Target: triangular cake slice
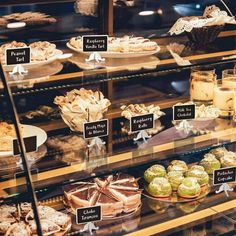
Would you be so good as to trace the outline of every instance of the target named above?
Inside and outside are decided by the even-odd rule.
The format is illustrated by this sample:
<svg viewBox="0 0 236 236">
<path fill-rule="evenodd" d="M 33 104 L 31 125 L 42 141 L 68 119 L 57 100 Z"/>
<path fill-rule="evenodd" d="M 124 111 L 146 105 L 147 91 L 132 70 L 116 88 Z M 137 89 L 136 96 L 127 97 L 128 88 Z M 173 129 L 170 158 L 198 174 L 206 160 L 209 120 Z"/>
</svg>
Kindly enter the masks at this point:
<svg viewBox="0 0 236 236">
<path fill-rule="evenodd" d="M 110 193 L 114 196 L 114 197 L 119 199 L 119 201 L 123 202 L 124 206 L 124 212 L 130 212 L 135 210 L 140 206 L 141 202 L 141 191 L 126 190 L 116 189 L 109 188 Z"/>
<path fill-rule="evenodd" d="M 109 191 L 106 189 L 102 190 L 104 191 L 98 191 L 100 192 L 98 198 L 96 202 L 96 205 L 101 205 L 102 209 L 102 215 L 105 216 L 115 216 L 121 213 L 122 213 L 123 209 L 123 203 L 119 201 L 111 195 Z"/>
<path fill-rule="evenodd" d="M 89 187 L 86 189 L 82 191 L 76 192 L 71 195 L 71 206 L 74 210 L 81 207 L 86 207 L 93 206 L 95 203 L 99 194 L 99 193 L 96 186 L 95 188 L 93 185 L 93 187 Z"/>
</svg>

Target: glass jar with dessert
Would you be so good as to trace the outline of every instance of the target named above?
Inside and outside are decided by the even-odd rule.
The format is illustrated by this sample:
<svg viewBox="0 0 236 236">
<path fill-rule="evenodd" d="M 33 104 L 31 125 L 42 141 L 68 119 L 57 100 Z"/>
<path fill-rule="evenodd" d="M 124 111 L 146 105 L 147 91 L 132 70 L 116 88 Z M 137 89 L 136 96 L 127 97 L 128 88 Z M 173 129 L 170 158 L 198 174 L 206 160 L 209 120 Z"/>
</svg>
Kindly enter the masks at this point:
<svg viewBox="0 0 236 236">
<path fill-rule="evenodd" d="M 203 105 L 208 105 L 212 104 L 213 100 L 214 86 L 216 79 L 215 69 L 213 68 L 202 68 L 198 69 L 194 69 L 191 71 L 190 92 L 190 99 L 197 104 L 200 105 L 205 104 Z"/>
<path fill-rule="evenodd" d="M 229 117 L 233 115 L 233 102 L 235 91 L 235 89 L 227 84 L 223 83 L 223 80 L 217 80 L 215 83 L 214 93 L 213 104 L 216 107 L 220 109 L 220 116 L 223 117 Z"/>
<path fill-rule="evenodd" d="M 223 85 L 229 87 L 236 88 L 236 68 L 232 69 L 227 69 L 222 71 L 222 81 Z"/>
</svg>

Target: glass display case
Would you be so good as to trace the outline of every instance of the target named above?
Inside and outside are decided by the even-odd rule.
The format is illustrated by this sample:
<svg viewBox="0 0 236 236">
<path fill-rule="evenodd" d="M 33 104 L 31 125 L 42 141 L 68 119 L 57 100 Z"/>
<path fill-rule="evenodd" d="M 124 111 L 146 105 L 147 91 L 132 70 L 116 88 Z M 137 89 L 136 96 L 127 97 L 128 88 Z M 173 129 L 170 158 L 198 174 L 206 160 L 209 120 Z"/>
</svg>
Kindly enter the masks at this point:
<svg viewBox="0 0 236 236">
<path fill-rule="evenodd" d="M 235 235 L 236 175 L 236 134 L 235 121 L 236 99 L 236 32 L 234 17 L 229 15 L 236 11 L 232 0 L 226 2 L 230 12 L 220 4 L 211 8 L 205 20 L 218 19 L 211 11 L 224 15 L 230 24 L 197 27 L 188 32 L 170 35 L 169 30 L 178 18 L 184 16 L 196 16 L 200 22 L 205 7 L 210 4 L 206 1 L 195 1 L 189 5 L 178 1 L 165 2 L 145 1 L 79 0 L 43 1 L 11 1 L 0 2 L 0 54 L 1 58 L 0 113 L 0 235 L 117 235 Z M 86 43 L 94 48 L 104 44 L 107 49 L 86 51 Z"/>
</svg>

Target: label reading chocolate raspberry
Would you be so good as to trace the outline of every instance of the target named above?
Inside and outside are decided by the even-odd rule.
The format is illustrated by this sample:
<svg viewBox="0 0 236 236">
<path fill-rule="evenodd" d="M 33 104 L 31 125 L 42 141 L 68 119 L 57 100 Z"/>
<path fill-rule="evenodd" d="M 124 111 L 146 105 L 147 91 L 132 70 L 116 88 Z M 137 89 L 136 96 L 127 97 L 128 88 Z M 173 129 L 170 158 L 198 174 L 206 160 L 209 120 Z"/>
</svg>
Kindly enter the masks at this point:
<svg viewBox="0 0 236 236">
<path fill-rule="evenodd" d="M 78 224 L 82 224 L 92 222 L 101 221 L 102 219 L 102 215 L 101 206 L 99 205 L 97 206 L 81 208 L 77 208 L 76 211 L 76 223 Z"/>
<path fill-rule="evenodd" d="M 31 61 L 31 56 L 30 47 L 21 47 L 23 48 L 6 49 L 6 54 L 5 52 L 6 60 L 6 64 L 9 65 L 26 64 L 30 63 Z"/>
<path fill-rule="evenodd" d="M 83 51 L 86 52 L 106 52 L 108 49 L 108 36 L 106 35 L 87 35 L 89 36 L 84 36 L 82 37 L 83 47 Z"/>
</svg>

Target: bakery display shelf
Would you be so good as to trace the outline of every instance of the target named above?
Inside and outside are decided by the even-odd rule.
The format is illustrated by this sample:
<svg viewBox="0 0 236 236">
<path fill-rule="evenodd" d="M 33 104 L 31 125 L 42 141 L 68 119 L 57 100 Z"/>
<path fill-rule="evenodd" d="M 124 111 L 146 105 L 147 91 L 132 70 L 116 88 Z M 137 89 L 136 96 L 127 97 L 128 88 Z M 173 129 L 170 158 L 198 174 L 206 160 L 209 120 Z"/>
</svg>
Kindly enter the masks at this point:
<svg viewBox="0 0 236 236">
<path fill-rule="evenodd" d="M 122 59 L 118 62 L 114 59 L 106 63 L 112 64 L 108 68 L 104 67 L 97 69 L 84 70 L 70 62 L 73 59 L 69 58 L 66 63 L 64 59 L 63 65 L 64 67 L 60 72 L 55 75 L 47 76 L 43 79 L 37 78 L 33 74 L 31 79 L 24 81 L 25 85 L 23 88 L 15 87 L 16 82 L 11 82 L 14 95 L 26 94 L 36 92 L 40 92 L 52 90 L 69 88 L 77 85 L 77 86 L 113 80 L 119 80 L 139 78 L 151 76 L 160 76 L 164 73 L 176 72 L 186 70 L 188 70 L 197 66 L 208 65 L 216 66 L 223 64 L 235 62 L 235 57 L 229 58 L 236 54 L 236 51 L 231 37 L 229 37 L 230 43 L 224 48 L 217 49 L 206 51 L 191 51 L 183 52 L 182 58 L 192 61 L 192 65 L 188 66 L 178 66 L 170 54 L 166 49 L 165 45 L 161 46 L 162 50 L 159 54 L 156 55 L 160 60 L 157 66 L 153 66 L 152 59 L 145 58 L 145 62 L 139 59 Z M 78 55 L 74 55 L 76 61 L 78 57 Z M 65 53 L 70 51 L 62 49 Z M 32 73 L 29 71 L 29 79 Z M 222 60 L 223 56 L 227 59 Z M 225 40 L 223 45 L 226 45 Z M 68 64 L 70 65 L 69 68 L 68 70 Z M 145 67 L 147 69 L 141 69 Z"/>
<path fill-rule="evenodd" d="M 165 203 L 158 201 L 153 202 L 153 201 L 143 195 L 141 209 L 132 214 L 127 216 L 127 217 L 107 219 L 94 223 L 100 228 L 94 235 L 141 235 L 145 234 L 149 235 L 154 233 L 163 235 L 175 231 L 174 229 L 181 226 L 181 229 L 186 229 L 192 226 L 197 225 L 201 222 L 204 223 L 221 217 L 224 218 L 233 224 L 224 214 L 235 209 L 235 200 L 236 192 L 230 193 L 230 197 L 228 199 L 223 193 L 219 194 L 215 194 L 216 187 L 212 187 L 210 193 L 204 198 L 199 200 L 186 203 L 179 203 L 175 204 L 171 203 Z M 57 187 L 55 186 L 42 189 L 36 192 L 38 198 L 39 204 L 51 207 L 58 211 L 68 214 L 72 219 L 72 228 L 68 235 L 73 235 L 77 233 L 82 229 L 84 225 L 76 225 L 74 216 L 67 211 L 64 204 L 63 187 L 62 185 Z M 9 198 L 6 202 L 11 203 L 15 201 L 24 201 L 24 194 L 17 197 Z M 136 172 L 135 168 L 128 173 Z"/>
<path fill-rule="evenodd" d="M 48 186 L 57 185 L 66 181 L 74 181 L 89 178 L 93 175 L 99 175 L 110 172 L 110 170 L 121 170 L 132 167 L 143 166 L 157 162 L 164 163 L 176 156 L 187 160 L 187 162 L 197 162 L 200 157 L 213 146 L 229 145 L 235 142 L 235 128 L 225 130 L 217 131 L 213 133 L 183 140 L 156 145 L 143 149 L 135 149 L 118 154 L 110 154 L 105 157 L 92 159 L 91 160 L 79 163 L 75 163 L 68 165 L 53 161 L 53 158 L 45 158 L 34 167 L 39 169 L 38 174 L 33 174 L 35 186 L 39 189 Z M 0 197 L 4 198 L 8 197 L 18 191 L 23 192 L 22 187 L 25 183 L 25 179 L 21 177 L 13 179 L 9 178 L 4 180 L 0 183 L 0 189 L 6 191 L 1 193 Z M 191 158 L 187 157 L 191 154 Z"/>
</svg>

